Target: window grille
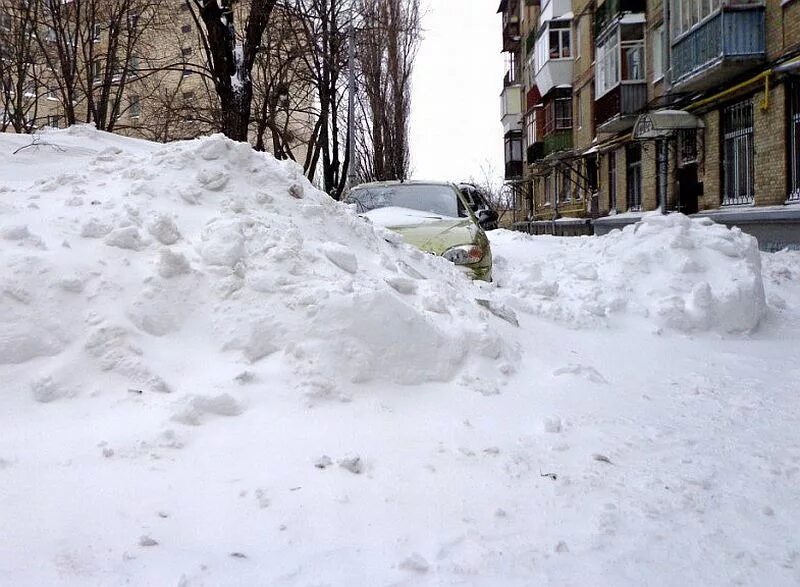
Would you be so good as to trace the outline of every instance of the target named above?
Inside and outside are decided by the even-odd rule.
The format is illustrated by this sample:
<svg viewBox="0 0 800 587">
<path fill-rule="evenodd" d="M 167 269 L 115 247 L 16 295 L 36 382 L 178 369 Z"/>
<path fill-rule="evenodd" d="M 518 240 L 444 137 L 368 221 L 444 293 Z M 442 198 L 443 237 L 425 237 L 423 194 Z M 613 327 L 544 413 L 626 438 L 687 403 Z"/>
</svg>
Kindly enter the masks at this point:
<svg viewBox="0 0 800 587">
<path fill-rule="evenodd" d="M 641 156 L 641 145 L 630 145 L 626 147 L 627 181 L 627 202 L 629 211 L 642 211 L 642 179 Z"/>
<path fill-rule="evenodd" d="M 723 112 L 723 165 L 724 187 L 722 205 L 729 205 L 752 204 L 754 200 L 754 154 L 753 131 L 753 105 L 752 100 L 746 100 L 726 108 Z"/>
<path fill-rule="evenodd" d="M 790 180 L 789 193 L 787 198 L 787 202 L 800 202 L 800 81 L 795 81 L 790 85 L 789 132 Z"/>
</svg>

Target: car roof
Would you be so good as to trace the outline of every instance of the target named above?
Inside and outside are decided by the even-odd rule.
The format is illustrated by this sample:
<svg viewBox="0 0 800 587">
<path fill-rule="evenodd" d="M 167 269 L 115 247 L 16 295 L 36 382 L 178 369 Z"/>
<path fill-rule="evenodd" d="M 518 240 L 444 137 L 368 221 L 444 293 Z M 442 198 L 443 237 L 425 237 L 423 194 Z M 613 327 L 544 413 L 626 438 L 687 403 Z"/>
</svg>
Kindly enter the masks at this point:
<svg viewBox="0 0 800 587">
<path fill-rule="evenodd" d="M 402 181 L 395 180 L 391 181 L 380 181 L 364 183 L 353 186 L 354 189 L 369 187 L 386 187 L 404 185 L 420 185 L 441 186 L 456 187 L 454 183 L 443 181 L 436 181 L 416 180 Z"/>
</svg>

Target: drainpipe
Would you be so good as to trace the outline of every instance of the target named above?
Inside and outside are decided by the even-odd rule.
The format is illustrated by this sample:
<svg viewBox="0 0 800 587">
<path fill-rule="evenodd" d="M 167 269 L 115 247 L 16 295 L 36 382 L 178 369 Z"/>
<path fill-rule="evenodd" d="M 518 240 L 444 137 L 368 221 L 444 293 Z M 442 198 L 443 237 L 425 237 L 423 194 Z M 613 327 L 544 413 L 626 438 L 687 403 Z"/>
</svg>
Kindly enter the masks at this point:
<svg viewBox="0 0 800 587">
<path fill-rule="evenodd" d="M 662 40 L 662 46 L 663 54 L 666 58 L 667 63 L 663 73 L 664 79 L 664 86 L 665 94 L 670 93 L 672 88 L 671 77 L 672 64 L 671 45 L 671 38 L 670 5 L 671 0 L 662 0 L 664 34 Z"/>
</svg>

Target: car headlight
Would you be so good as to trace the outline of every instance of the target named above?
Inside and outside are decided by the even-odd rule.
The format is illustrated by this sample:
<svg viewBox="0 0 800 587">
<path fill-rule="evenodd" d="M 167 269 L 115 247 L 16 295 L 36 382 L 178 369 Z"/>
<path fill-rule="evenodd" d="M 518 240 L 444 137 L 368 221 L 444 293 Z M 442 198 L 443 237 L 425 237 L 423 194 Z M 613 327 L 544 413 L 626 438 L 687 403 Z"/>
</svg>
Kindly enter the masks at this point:
<svg viewBox="0 0 800 587">
<path fill-rule="evenodd" d="M 484 257 L 484 252 L 478 245 L 462 245 L 448 249 L 442 256 L 446 259 L 458 265 L 472 264 L 480 261 Z"/>
</svg>

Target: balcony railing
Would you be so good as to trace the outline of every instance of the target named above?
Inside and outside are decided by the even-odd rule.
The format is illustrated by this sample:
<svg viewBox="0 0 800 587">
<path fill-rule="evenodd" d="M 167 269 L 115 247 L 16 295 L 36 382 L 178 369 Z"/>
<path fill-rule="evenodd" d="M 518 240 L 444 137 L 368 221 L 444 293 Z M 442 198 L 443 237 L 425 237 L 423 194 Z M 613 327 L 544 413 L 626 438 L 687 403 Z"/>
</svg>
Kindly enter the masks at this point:
<svg viewBox="0 0 800 587">
<path fill-rule="evenodd" d="M 673 82 L 680 89 L 705 89 L 723 81 L 729 76 L 736 75 L 765 59 L 765 14 L 763 5 L 725 8 L 672 42 Z M 728 65 L 728 72 L 721 72 L 718 65 Z"/>
<path fill-rule="evenodd" d="M 543 142 L 543 158 L 555 152 L 571 150 L 573 145 L 572 136 L 572 129 L 567 129 L 565 130 L 558 130 L 544 137 Z"/>
<path fill-rule="evenodd" d="M 646 82 L 639 83 L 623 83 L 617 86 L 600 98 L 595 101 L 595 123 L 598 130 L 607 130 L 600 127 L 608 122 L 610 126 L 623 127 L 633 127 L 633 116 L 645 110 L 647 105 L 647 89 Z M 611 132 L 618 132 L 625 129 L 621 128 L 607 129 Z M 630 116 L 630 120 L 622 120 Z"/>
<path fill-rule="evenodd" d="M 541 142 L 537 142 L 528 146 L 526 152 L 526 159 L 528 164 L 530 165 L 543 158 L 544 154 L 544 144 Z"/>
<path fill-rule="evenodd" d="M 516 161 L 512 160 L 505 163 L 505 179 L 509 180 L 522 178 L 523 174 L 523 161 Z"/>
</svg>

